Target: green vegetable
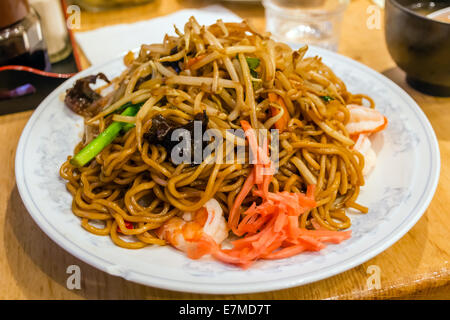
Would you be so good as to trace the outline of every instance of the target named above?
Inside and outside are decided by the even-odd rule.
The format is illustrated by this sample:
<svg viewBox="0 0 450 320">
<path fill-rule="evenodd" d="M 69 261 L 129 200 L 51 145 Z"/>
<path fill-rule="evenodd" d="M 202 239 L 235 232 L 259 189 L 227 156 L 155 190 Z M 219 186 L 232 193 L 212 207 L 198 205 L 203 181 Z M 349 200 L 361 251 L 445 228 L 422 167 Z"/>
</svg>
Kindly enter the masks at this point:
<svg viewBox="0 0 450 320">
<path fill-rule="evenodd" d="M 248 65 L 250 69 L 250 70 L 254 70 L 259 66 L 260 62 L 261 61 L 257 58 L 250 57 L 246 57 L 246 60 Z"/>
<path fill-rule="evenodd" d="M 250 73 L 253 78 L 258 78 L 259 76 L 257 72 L 252 69 L 250 69 Z"/>
<path fill-rule="evenodd" d="M 122 112 L 127 108 L 131 106 L 139 106 L 139 107 L 143 105 L 143 103 L 133 104 L 130 102 L 128 102 L 126 103 L 111 113 L 120 113 Z"/>
<path fill-rule="evenodd" d="M 260 60 L 258 58 L 250 57 L 246 57 L 246 60 L 249 67 L 251 74 L 252 72 L 252 71 L 256 73 L 255 69 L 260 65 Z M 237 54 L 235 58 L 239 60 L 239 58 Z M 252 75 L 253 77 L 253 74 Z"/>
<path fill-rule="evenodd" d="M 262 81 L 252 81 L 253 90 L 256 91 L 260 89 L 261 87 L 262 89 Z M 251 75 L 255 78 L 259 78 L 259 76 L 256 72 L 256 75 Z"/>
<path fill-rule="evenodd" d="M 129 123 L 119 122 L 116 121 L 112 123 L 101 133 L 79 152 L 70 160 L 71 164 L 77 167 L 82 167 L 85 165 L 101 152 L 104 148 L 112 142 L 122 130 L 125 132 L 131 129 L 134 125 Z M 134 105 L 130 104 L 120 115 L 127 116 L 135 116 L 139 110 L 143 103 Z"/>
<path fill-rule="evenodd" d="M 259 66 L 260 62 L 261 61 L 257 58 L 250 57 L 246 57 L 246 60 L 250 70 L 249 70 L 252 77 L 255 78 L 259 78 L 259 74 L 258 73 L 255 69 Z M 254 90 L 258 90 L 262 85 L 262 83 L 258 81 L 252 81 L 253 87 Z"/>
<path fill-rule="evenodd" d="M 330 101 L 335 99 L 330 96 L 321 96 L 321 97 L 325 102 L 329 102 Z"/>
</svg>

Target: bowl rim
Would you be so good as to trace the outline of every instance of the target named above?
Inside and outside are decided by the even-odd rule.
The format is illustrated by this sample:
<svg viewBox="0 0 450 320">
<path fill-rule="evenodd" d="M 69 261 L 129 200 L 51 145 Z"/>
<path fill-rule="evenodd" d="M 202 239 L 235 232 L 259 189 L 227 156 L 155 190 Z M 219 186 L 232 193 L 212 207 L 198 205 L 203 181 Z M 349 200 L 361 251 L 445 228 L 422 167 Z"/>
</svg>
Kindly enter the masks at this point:
<svg viewBox="0 0 450 320">
<path fill-rule="evenodd" d="M 414 16 L 426 21 L 430 21 L 432 23 L 437 23 L 441 25 L 445 25 L 449 27 L 450 29 L 450 23 L 443 22 L 438 20 L 427 18 L 426 16 L 419 14 L 403 5 L 402 5 L 397 1 L 399 0 L 387 0 L 387 2 L 389 2 L 393 5 L 401 10 L 411 14 Z M 429 2 L 435 2 L 433 1 L 428 1 Z M 423 2 L 427 2 L 427 1 L 423 1 Z"/>
</svg>

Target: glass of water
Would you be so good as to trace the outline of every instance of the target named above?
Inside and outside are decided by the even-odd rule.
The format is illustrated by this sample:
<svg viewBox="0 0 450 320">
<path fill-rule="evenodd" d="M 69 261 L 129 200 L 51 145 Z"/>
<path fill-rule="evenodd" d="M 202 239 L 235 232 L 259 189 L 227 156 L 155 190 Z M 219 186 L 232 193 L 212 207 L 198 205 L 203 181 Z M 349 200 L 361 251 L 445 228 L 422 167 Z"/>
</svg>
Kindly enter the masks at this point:
<svg viewBox="0 0 450 320">
<path fill-rule="evenodd" d="M 316 45 L 330 50 L 337 51 L 339 39 L 340 27 L 343 14 L 350 0 L 263 0 L 263 4 L 265 9 L 267 29 L 276 40 L 291 43 Z"/>
</svg>

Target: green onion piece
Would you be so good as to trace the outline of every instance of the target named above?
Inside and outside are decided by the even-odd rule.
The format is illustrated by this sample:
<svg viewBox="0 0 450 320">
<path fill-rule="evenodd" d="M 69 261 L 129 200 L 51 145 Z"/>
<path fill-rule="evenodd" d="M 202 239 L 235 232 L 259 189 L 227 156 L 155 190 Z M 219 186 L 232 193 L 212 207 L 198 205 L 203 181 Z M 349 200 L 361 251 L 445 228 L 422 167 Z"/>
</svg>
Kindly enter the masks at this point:
<svg viewBox="0 0 450 320">
<path fill-rule="evenodd" d="M 250 73 L 253 78 L 259 78 L 259 74 L 258 73 L 255 69 L 259 66 L 260 62 L 261 61 L 257 58 L 250 57 L 246 57 L 247 65 L 248 63 Z M 253 89 L 256 90 L 257 90 L 262 87 L 262 83 L 258 81 L 252 81 Z"/>
<path fill-rule="evenodd" d="M 260 59 L 252 57 L 245 57 L 250 70 L 251 71 L 255 71 L 255 70 L 260 64 Z M 235 58 L 239 60 L 238 55 L 236 55 Z"/>
<path fill-rule="evenodd" d="M 262 86 L 262 82 L 260 81 L 252 81 L 253 90 L 255 91 L 260 89 Z M 250 72 L 253 78 L 258 78 L 259 80 L 259 75 L 256 71 L 250 70 Z"/>
<path fill-rule="evenodd" d="M 325 102 L 329 102 L 330 101 L 335 99 L 330 96 L 321 96 L 321 97 Z"/>
<path fill-rule="evenodd" d="M 119 122 L 116 121 L 112 123 L 101 133 L 79 152 L 70 160 L 71 164 L 77 167 L 82 167 L 90 161 L 96 156 L 108 145 L 117 137 L 121 130 L 127 131 L 131 129 L 134 125 L 129 123 Z M 127 116 L 135 116 L 139 110 L 139 109 L 142 104 L 137 105 L 132 105 L 126 108 L 120 115 Z"/>
<path fill-rule="evenodd" d="M 122 112 L 127 108 L 131 106 L 135 106 L 130 102 L 128 102 L 126 103 L 111 113 L 118 113 Z"/>
<path fill-rule="evenodd" d="M 246 57 L 246 60 L 248 65 L 251 70 L 255 70 L 259 65 L 260 64 L 260 60 L 257 58 L 250 57 Z"/>
</svg>

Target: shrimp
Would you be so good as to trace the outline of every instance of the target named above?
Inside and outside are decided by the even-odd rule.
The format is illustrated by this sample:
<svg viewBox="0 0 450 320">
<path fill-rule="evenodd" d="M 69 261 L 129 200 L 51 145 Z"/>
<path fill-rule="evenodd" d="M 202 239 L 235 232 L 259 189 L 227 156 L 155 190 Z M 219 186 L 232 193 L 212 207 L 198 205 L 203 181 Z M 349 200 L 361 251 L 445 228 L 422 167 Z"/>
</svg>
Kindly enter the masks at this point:
<svg viewBox="0 0 450 320">
<path fill-rule="evenodd" d="M 371 141 L 370 140 L 367 134 L 360 134 L 353 148 L 358 151 L 363 155 L 364 159 L 364 167 L 362 171 L 363 175 L 365 176 L 369 174 L 374 168 L 376 164 L 377 155 L 376 154 L 372 147 Z"/>
<path fill-rule="evenodd" d="M 228 237 L 229 229 L 226 221 L 223 215 L 223 211 L 218 202 L 213 198 L 206 202 L 204 206 L 195 212 L 185 212 L 181 217 L 174 217 L 169 220 L 162 226 L 158 229 L 156 233 L 159 238 L 165 240 L 171 245 L 181 251 L 186 252 L 189 257 L 196 259 L 212 251 L 211 247 L 219 245 Z"/>
<path fill-rule="evenodd" d="M 375 109 L 370 108 L 358 105 L 351 104 L 346 106 L 348 107 L 350 113 L 350 117 L 349 121 L 346 125 L 346 128 L 351 137 L 360 134 L 369 134 L 377 132 L 382 130 L 386 127 L 388 122 L 386 117 L 379 112 Z"/>
<path fill-rule="evenodd" d="M 374 109 L 358 105 L 351 104 L 346 106 L 350 112 L 350 117 L 349 121 L 346 125 L 346 128 L 351 137 L 356 141 L 353 148 L 361 153 L 364 157 L 364 162 L 363 175 L 368 175 L 375 167 L 377 157 L 375 152 L 372 148 L 372 145 L 369 136 L 374 133 L 383 130 L 388 124 L 387 118 L 378 111 Z"/>
</svg>

